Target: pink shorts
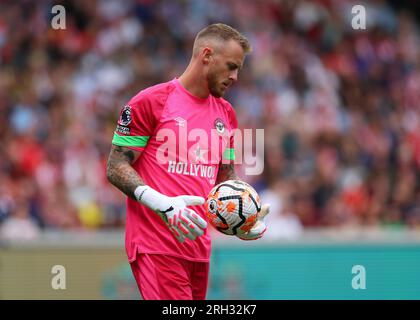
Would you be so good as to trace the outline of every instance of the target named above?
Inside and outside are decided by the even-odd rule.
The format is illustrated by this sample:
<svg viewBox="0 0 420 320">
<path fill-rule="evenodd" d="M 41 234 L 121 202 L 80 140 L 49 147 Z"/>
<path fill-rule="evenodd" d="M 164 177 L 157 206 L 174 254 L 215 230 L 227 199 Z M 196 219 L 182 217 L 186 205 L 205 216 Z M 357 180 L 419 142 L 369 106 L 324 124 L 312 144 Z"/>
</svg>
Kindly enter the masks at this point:
<svg viewBox="0 0 420 320">
<path fill-rule="evenodd" d="M 138 254 L 137 259 L 130 264 L 133 274 L 135 278 L 141 294 L 144 300 L 205 300 L 208 283 L 209 262 L 195 262 L 166 255 L 156 254 Z"/>
</svg>

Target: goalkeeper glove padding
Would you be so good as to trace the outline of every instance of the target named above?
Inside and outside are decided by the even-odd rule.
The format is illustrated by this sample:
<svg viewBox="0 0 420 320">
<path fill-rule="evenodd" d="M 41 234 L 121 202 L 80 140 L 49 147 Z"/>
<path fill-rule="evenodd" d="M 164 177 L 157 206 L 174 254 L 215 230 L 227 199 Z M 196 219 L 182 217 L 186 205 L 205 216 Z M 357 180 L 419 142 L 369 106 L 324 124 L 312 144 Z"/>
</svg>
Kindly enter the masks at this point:
<svg viewBox="0 0 420 320">
<path fill-rule="evenodd" d="M 171 232 L 181 244 L 186 238 L 193 240 L 204 234 L 204 230 L 207 226 L 207 222 L 194 211 L 186 207 L 192 205 L 203 205 L 206 199 L 196 196 L 183 195 L 175 197 L 169 197 L 162 194 L 147 185 L 137 187 L 134 193 L 135 196 L 138 201 L 157 213 L 161 217 L 168 227 Z"/>
<path fill-rule="evenodd" d="M 265 216 L 269 213 L 270 209 L 270 204 L 266 204 L 262 206 L 261 210 L 258 214 L 258 217 L 256 222 L 254 226 L 246 233 L 237 234 L 237 237 L 243 240 L 256 240 L 262 237 L 267 228 L 267 227 L 264 221 Z"/>
</svg>

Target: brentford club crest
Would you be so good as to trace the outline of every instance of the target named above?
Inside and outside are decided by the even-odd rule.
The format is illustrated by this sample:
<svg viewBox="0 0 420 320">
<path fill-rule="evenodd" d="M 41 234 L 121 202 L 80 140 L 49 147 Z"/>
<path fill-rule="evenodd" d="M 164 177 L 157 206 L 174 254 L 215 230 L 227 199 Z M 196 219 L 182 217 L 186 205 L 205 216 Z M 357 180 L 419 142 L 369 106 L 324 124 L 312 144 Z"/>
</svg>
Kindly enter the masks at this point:
<svg viewBox="0 0 420 320">
<path fill-rule="evenodd" d="M 223 121 L 221 121 L 223 120 L 219 118 L 215 120 L 214 124 L 216 129 L 219 134 L 223 134 L 223 133 L 225 130 L 225 125 Z"/>
<path fill-rule="evenodd" d="M 126 126 L 130 124 L 132 120 L 131 113 L 131 107 L 128 105 L 124 107 L 121 113 L 118 123 L 119 124 L 123 126 Z"/>
</svg>

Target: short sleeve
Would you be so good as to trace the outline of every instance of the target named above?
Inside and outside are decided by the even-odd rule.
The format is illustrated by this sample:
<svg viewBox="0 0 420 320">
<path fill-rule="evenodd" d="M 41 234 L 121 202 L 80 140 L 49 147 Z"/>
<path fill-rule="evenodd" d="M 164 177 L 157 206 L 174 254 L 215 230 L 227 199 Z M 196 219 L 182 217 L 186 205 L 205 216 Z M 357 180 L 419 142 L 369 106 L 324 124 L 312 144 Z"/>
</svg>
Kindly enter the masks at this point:
<svg viewBox="0 0 420 320">
<path fill-rule="evenodd" d="M 136 101 L 131 101 L 121 109 L 115 132 L 113 137 L 112 144 L 119 146 L 129 147 L 130 148 L 141 151 L 146 147 L 148 142 L 154 131 L 156 122 L 151 103 L 145 99 L 141 99 Z"/>
<path fill-rule="evenodd" d="M 238 124 L 235 111 L 231 105 L 229 105 L 228 113 L 228 117 L 230 126 L 230 132 L 229 143 L 225 149 L 223 153 L 223 159 L 224 161 L 228 160 L 233 161 L 235 160 L 235 150 L 234 139 L 235 133 L 238 128 Z"/>
<path fill-rule="evenodd" d="M 140 92 L 130 100 L 128 104 L 122 108 L 114 134 L 112 144 L 122 146 L 141 151 L 146 147 L 150 139 L 154 134 L 159 123 L 162 112 L 169 95 L 173 91 L 174 86 L 171 82 L 167 82 L 150 87 Z"/>
</svg>

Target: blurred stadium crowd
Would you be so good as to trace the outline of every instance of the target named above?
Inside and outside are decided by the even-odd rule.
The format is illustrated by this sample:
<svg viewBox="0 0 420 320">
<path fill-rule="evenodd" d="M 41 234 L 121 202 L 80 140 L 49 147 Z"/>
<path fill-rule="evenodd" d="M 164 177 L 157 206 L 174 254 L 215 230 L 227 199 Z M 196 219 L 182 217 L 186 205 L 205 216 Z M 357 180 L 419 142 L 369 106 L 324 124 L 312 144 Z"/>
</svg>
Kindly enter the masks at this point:
<svg viewBox="0 0 420 320">
<path fill-rule="evenodd" d="M 128 1 L 102 0 L 90 1 L 1 1 L 0 9 L 0 229 L 4 237 L 32 238 L 44 229 L 99 229 L 122 227 L 125 221 L 125 197 L 105 180 L 105 166 L 119 111 L 129 98 L 145 87 L 169 80 L 181 74 L 188 63 L 195 33 L 209 23 L 223 22 L 234 26 L 249 38 L 254 51 L 248 58 L 237 82 L 227 98 L 235 107 L 241 128 L 265 128 L 265 172 L 259 176 L 241 176 L 256 187 L 264 201 L 272 203 L 268 237 L 292 237 L 308 227 L 387 227 L 415 228 L 420 226 L 420 47 L 419 26 L 410 10 L 397 10 L 382 0 L 366 1 L 367 30 L 352 30 L 351 25 L 353 0 L 286 1 L 206 0 L 174 1 L 132 0 Z M 66 30 L 54 30 L 51 26 L 53 4 L 62 4 L 66 10 Z"/>
</svg>

